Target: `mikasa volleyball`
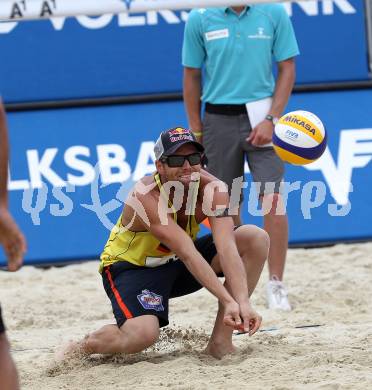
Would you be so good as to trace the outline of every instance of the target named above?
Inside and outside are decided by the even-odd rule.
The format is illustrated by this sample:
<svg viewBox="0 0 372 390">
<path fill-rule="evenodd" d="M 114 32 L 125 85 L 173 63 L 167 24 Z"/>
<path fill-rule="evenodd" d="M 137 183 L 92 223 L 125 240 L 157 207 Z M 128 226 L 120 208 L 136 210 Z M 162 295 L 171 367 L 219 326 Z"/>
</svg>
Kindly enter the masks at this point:
<svg viewBox="0 0 372 390">
<path fill-rule="evenodd" d="M 320 157 L 323 153 L 326 147 L 327 138 L 325 129 L 322 122 L 317 116 L 310 112 L 301 110 L 297 110 L 288 113 L 282 116 L 275 126 L 273 137 L 272 141 L 276 152 L 281 159 L 289 163 L 297 165 L 303 165 L 311 163 Z"/>
</svg>

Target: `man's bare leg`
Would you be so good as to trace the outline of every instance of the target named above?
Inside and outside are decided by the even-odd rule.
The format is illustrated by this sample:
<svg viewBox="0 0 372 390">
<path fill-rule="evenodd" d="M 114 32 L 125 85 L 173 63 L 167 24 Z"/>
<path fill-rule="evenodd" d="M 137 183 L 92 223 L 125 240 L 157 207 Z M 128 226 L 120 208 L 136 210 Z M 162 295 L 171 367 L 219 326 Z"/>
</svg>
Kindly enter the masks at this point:
<svg viewBox="0 0 372 390">
<path fill-rule="evenodd" d="M 264 229 L 269 234 L 270 240 L 270 249 L 268 257 L 269 279 L 275 276 L 281 281 L 283 280 L 288 244 L 288 221 L 281 194 L 269 194 L 264 197 L 260 196 L 260 202 L 263 202 L 262 206 L 264 217 Z M 238 226 L 242 225 L 241 210 L 241 204 L 238 213 L 239 214 L 233 216 L 234 225 Z"/>
<path fill-rule="evenodd" d="M 272 244 L 270 250 L 268 259 L 269 275 L 269 280 L 275 275 L 281 282 L 283 279 L 287 251 L 288 247 L 288 220 L 287 215 L 275 215 L 269 214 L 264 217 L 264 229 L 268 232 Z"/>
<path fill-rule="evenodd" d="M 270 236 L 270 249 L 268 258 L 269 276 L 269 280 L 275 275 L 281 282 L 283 278 L 288 245 L 288 218 L 285 212 L 281 195 L 277 194 L 271 194 L 264 197 L 263 201 L 264 219 L 264 228 Z"/>
<path fill-rule="evenodd" d="M 157 317 L 153 315 L 144 315 L 134 318 L 128 319 L 119 329 L 117 325 L 106 325 L 94 332 L 90 334 L 82 340 L 71 344 L 64 353 L 65 356 L 76 353 L 91 354 L 105 354 L 124 353 L 131 354 L 140 352 L 154 344 L 157 340 L 159 336 L 159 322 Z"/>
<path fill-rule="evenodd" d="M 234 232 L 238 249 L 245 267 L 246 271 L 249 291 L 249 295 L 251 295 L 256 286 L 268 255 L 269 247 L 269 239 L 267 233 L 258 227 L 245 225 L 240 227 Z M 224 325 L 223 320 L 223 309 L 220 303 L 213 331 L 206 349 L 206 352 L 217 358 L 221 358 L 225 355 L 234 352 L 234 347 L 232 343 L 232 337 L 233 329 Z M 217 254 L 211 264 L 216 273 L 220 273 L 222 271 Z M 228 290 L 230 288 L 225 284 Z"/>
<path fill-rule="evenodd" d="M 18 376 L 16 367 L 14 362 L 10 354 L 10 349 L 8 340 L 5 333 L 1 333 L 0 336 L 0 377 L 1 379 L 0 384 L 0 388 L 6 390 L 19 390 Z"/>
</svg>

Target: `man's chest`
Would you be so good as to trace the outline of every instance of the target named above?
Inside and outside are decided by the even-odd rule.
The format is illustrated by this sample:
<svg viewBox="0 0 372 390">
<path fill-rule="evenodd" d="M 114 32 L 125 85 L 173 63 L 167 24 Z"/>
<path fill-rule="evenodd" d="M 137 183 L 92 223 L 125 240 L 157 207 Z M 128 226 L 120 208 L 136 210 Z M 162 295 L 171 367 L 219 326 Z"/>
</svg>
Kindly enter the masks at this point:
<svg viewBox="0 0 372 390">
<path fill-rule="evenodd" d="M 205 18 L 202 30 L 203 39 L 206 51 L 209 56 L 217 56 L 227 52 L 233 53 L 234 51 L 239 53 L 239 50 L 260 50 L 270 50 L 272 46 L 274 37 L 274 29 L 273 24 L 268 18 L 261 16 L 254 18 L 232 18 L 226 17 L 221 17 Z"/>
<path fill-rule="evenodd" d="M 184 208 L 180 209 L 177 213 L 177 224 L 182 228 L 185 230 L 188 225 L 190 227 L 193 223 L 193 221 L 197 223 L 198 224 L 202 222 L 205 218 L 206 216 L 204 212 L 203 211 L 203 205 L 201 204 L 197 204 L 194 210 Z"/>
</svg>

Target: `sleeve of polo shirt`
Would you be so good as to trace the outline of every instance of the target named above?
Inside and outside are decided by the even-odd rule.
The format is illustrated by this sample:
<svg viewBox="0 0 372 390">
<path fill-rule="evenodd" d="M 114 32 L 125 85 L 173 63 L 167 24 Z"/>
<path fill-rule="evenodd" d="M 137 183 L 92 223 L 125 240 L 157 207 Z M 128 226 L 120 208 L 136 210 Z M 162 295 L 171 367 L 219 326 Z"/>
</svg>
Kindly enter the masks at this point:
<svg viewBox="0 0 372 390">
<path fill-rule="evenodd" d="M 275 17 L 276 23 L 274 35 L 273 53 L 274 57 L 277 62 L 283 61 L 298 55 L 299 54 L 299 50 L 293 27 L 290 19 L 284 7 L 279 3 L 275 8 Z"/>
<path fill-rule="evenodd" d="M 206 55 L 202 31 L 202 24 L 201 15 L 198 10 L 194 10 L 189 13 L 188 19 L 185 26 L 183 43 L 182 52 L 182 63 L 184 67 L 198 68 L 202 68 Z"/>
</svg>

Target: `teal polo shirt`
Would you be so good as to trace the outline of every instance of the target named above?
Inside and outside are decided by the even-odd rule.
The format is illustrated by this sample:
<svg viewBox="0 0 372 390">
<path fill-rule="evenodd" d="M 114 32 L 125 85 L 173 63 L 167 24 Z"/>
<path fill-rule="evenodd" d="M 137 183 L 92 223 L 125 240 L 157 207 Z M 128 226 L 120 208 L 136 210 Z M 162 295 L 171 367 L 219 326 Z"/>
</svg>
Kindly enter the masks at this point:
<svg viewBox="0 0 372 390">
<path fill-rule="evenodd" d="M 292 24 L 282 4 L 265 4 L 246 7 L 239 16 L 229 7 L 222 8 L 196 9 L 190 12 L 185 28 L 182 55 L 183 66 L 193 68 L 204 68 L 202 101 L 215 104 L 242 104 L 264 98 L 273 95 L 275 82 L 272 72 L 273 61 L 279 62 L 298 55 L 299 51 Z"/>
</svg>

